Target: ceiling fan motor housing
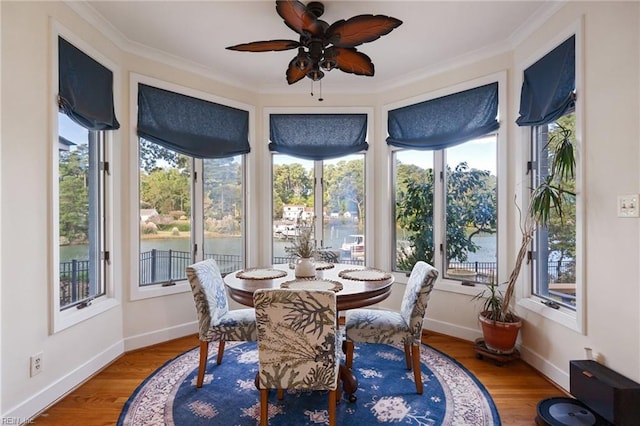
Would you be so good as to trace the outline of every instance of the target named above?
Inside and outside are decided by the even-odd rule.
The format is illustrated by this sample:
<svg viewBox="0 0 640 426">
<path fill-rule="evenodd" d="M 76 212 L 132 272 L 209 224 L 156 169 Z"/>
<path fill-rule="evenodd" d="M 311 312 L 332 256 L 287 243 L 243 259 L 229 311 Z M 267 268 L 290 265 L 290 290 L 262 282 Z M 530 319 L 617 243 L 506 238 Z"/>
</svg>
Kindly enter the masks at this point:
<svg viewBox="0 0 640 426">
<path fill-rule="evenodd" d="M 307 5 L 307 10 L 312 13 L 312 14 L 318 18 L 323 15 L 324 11 L 324 4 L 320 2 L 312 1 L 314 2 L 309 2 Z"/>
</svg>

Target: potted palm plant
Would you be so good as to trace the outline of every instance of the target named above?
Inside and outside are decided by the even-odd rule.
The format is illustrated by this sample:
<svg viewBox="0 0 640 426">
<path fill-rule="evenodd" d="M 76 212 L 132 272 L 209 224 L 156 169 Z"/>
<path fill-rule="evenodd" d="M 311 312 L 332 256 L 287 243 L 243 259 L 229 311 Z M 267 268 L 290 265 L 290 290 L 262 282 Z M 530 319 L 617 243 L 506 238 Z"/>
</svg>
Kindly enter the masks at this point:
<svg viewBox="0 0 640 426">
<path fill-rule="evenodd" d="M 515 264 L 504 286 L 504 293 L 493 280 L 485 290 L 473 299 L 485 298 L 479 317 L 483 333 L 484 342 L 488 350 L 498 353 L 513 353 L 519 330 L 522 324 L 521 320 L 512 309 L 516 284 L 522 265 L 538 227 L 545 227 L 549 225 L 550 219 L 554 216 L 563 221 L 565 208 L 570 197 L 576 197 L 569 183 L 573 181 L 575 170 L 575 157 L 572 130 L 556 122 L 557 126 L 547 144 L 548 156 L 550 166 L 548 175 L 532 190 L 527 210 L 521 220 L 521 229 L 522 237 Z"/>
</svg>

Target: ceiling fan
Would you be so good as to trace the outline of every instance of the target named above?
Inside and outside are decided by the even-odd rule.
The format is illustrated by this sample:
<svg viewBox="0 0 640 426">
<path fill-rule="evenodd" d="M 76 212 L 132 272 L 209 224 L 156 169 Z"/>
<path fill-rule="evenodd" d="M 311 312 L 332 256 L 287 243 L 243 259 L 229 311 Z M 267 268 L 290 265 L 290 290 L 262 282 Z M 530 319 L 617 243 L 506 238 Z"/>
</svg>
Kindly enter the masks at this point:
<svg viewBox="0 0 640 426">
<path fill-rule="evenodd" d="M 305 77 L 317 82 L 325 76 L 324 72 L 336 68 L 348 73 L 367 76 L 374 76 L 374 65 L 367 55 L 356 50 L 355 46 L 373 41 L 390 32 L 403 23 L 398 19 L 382 15 L 359 15 L 346 20 L 340 20 L 330 25 L 319 18 L 324 12 L 324 6 L 321 2 L 313 1 L 306 5 L 296 0 L 276 1 L 276 10 L 288 27 L 300 35 L 299 41 L 281 39 L 246 43 L 228 47 L 229 50 L 252 52 L 279 51 L 298 49 L 298 54 L 290 61 L 286 74 L 287 82 L 292 85 Z"/>
</svg>

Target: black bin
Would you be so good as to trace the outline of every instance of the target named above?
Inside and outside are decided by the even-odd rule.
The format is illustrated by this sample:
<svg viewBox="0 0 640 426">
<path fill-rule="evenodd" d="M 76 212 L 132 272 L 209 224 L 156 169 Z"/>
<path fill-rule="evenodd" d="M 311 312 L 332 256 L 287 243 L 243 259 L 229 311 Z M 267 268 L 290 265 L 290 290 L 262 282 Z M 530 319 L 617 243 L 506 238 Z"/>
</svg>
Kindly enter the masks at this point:
<svg viewBox="0 0 640 426">
<path fill-rule="evenodd" d="M 618 426 L 640 426 L 640 384 L 620 374 L 593 360 L 575 360 L 570 362 L 570 393 L 588 407 L 610 422 Z"/>
</svg>

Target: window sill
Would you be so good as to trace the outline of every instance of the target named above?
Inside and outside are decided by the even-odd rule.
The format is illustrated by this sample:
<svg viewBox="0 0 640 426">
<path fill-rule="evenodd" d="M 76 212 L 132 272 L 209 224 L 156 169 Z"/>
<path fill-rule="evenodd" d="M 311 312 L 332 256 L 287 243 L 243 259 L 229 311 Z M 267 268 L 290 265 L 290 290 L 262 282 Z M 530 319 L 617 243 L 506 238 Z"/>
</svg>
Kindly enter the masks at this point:
<svg viewBox="0 0 640 426">
<path fill-rule="evenodd" d="M 54 314 L 52 334 L 54 334 L 66 329 L 91 318 L 101 314 L 119 305 L 120 303 L 116 298 L 108 298 L 105 296 L 93 300 L 90 305 L 82 309 L 72 308 Z"/>
<path fill-rule="evenodd" d="M 531 312 L 555 322 L 576 332 L 583 333 L 583 330 L 578 320 L 578 316 L 577 312 L 564 308 L 556 309 L 546 306 L 542 303 L 542 299 L 531 297 L 529 298 L 524 298 L 518 301 L 517 305 Z"/>
<path fill-rule="evenodd" d="M 191 288 L 187 280 L 183 280 L 175 283 L 175 285 L 169 286 L 163 286 L 160 284 L 146 286 L 142 287 L 137 285 L 132 287 L 130 295 L 131 300 L 139 300 L 170 295 L 187 292 L 191 292 Z"/>
<path fill-rule="evenodd" d="M 480 293 L 482 293 L 486 287 L 485 285 L 481 284 L 476 284 L 472 286 L 462 285 L 462 281 L 453 280 L 445 278 L 441 278 L 436 282 L 435 289 L 437 290 L 466 295 L 473 297 Z"/>
</svg>

